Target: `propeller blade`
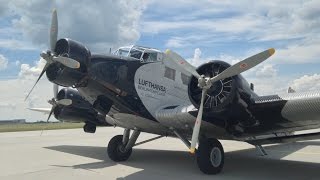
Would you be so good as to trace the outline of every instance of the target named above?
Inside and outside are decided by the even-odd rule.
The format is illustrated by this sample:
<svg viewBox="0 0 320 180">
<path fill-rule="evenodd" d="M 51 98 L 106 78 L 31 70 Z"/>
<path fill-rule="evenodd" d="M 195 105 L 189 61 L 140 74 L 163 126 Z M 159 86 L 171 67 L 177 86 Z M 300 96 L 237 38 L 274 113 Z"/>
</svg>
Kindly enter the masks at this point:
<svg viewBox="0 0 320 180">
<path fill-rule="evenodd" d="M 70 68 L 75 69 L 79 68 L 80 67 L 80 63 L 77 61 L 73 59 L 67 57 L 59 56 L 57 57 L 53 57 L 53 61 L 55 61 L 59 62 L 64 65 Z"/>
<path fill-rule="evenodd" d="M 253 67 L 259 64 L 267 59 L 275 53 L 275 49 L 274 48 L 270 48 L 270 49 L 264 51 L 250 57 L 233 65 L 225 70 L 223 72 L 212 78 L 210 80 L 212 83 L 222 79 L 228 78 L 241 73 L 252 68 Z"/>
<path fill-rule="evenodd" d="M 49 114 L 49 115 L 47 119 L 47 123 L 48 123 L 50 118 L 54 111 L 55 107 L 55 105 L 53 105 Z"/>
<path fill-rule="evenodd" d="M 57 99 L 56 104 L 67 106 L 68 106 L 72 104 L 72 100 L 70 99 L 60 99 L 62 100 L 58 100 Z"/>
<path fill-rule="evenodd" d="M 47 69 L 49 65 L 49 63 L 46 63 L 46 65 L 44 67 L 37 80 L 29 92 L 24 101 L 26 101 L 33 90 L 36 85 L 43 75 Z"/>
<path fill-rule="evenodd" d="M 59 91 L 58 87 L 59 88 L 57 84 L 53 84 L 53 88 L 54 98 L 57 99 L 58 89 Z"/>
<path fill-rule="evenodd" d="M 50 30 L 50 44 L 51 52 L 54 52 L 56 43 L 57 42 L 58 30 L 58 23 L 57 12 L 55 8 L 52 13 L 51 25 Z"/>
<path fill-rule="evenodd" d="M 179 55 L 176 53 L 168 49 L 168 50 L 165 51 L 166 55 L 174 62 L 180 67 L 190 73 L 194 76 L 198 78 L 200 78 L 200 76 L 196 70 L 196 68 L 189 63 Z"/>
<path fill-rule="evenodd" d="M 205 96 L 207 91 L 208 90 L 204 89 L 202 91 L 201 103 L 200 106 L 196 120 L 193 130 L 192 138 L 191 142 L 190 151 L 192 154 L 195 153 L 195 148 L 198 141 L 199 134 L 202 120 L 203 109 Z"/>
</svg>

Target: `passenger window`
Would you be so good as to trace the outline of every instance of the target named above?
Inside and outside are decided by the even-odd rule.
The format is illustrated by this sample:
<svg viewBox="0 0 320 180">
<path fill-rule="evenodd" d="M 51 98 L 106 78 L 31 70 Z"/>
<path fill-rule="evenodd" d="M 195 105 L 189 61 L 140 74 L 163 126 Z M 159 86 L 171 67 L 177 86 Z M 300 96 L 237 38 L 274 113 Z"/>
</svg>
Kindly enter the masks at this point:
<svg viewBox="0 0 320 180">
<path fill-rule="evenodd" d="M 182 82 L 184 85 L 188 85 L 190 77 L 183 73 L 181 73 L 181 78 Z"/>
<path fill-rule="evenodd" d="M 174 69 L 167 67 L 165 67 L 165 72 L 164 77 L 165 77 L 169 79 L 175 80 L 175 75 L 176 71 Z"/>
</svg>

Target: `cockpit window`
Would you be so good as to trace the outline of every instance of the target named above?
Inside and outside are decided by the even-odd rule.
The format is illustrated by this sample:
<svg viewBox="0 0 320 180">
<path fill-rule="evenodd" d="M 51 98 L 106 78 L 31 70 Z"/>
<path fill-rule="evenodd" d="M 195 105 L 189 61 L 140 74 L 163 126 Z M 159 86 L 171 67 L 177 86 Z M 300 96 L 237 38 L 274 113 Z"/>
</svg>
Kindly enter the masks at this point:
<svg viewBox="0 0 320 180">
<path fill-rule="evenodd" d="M 162 54 L 159 50 L 151 48 L 139 46 L 129 46 L 125 47 L 121 47 L 116 51 L 112 54 L 120 56 L 131 57 L 139 60 L 144 63 L 160 61 L 162 60 Z"/>
<path fill-rule="evenodd" d="M 117 53 L 119 56 L 128 56 L 129 50 L 123 49 L 119 49 Z"/>
<path fill-rule="evenodd" d="M 157 61 L 157 55 L 158 53 L 149 52 L 145 52 L 143 55 L 142 60 L 145 62 L 153 62 Z"/>
<path fill-rule="evenodd" d="M 142 51 L 135 49 L 131 49 L 130 52 L 129 56 L 137 59 L 140 59 L 142 54 Z"/>
</svg>

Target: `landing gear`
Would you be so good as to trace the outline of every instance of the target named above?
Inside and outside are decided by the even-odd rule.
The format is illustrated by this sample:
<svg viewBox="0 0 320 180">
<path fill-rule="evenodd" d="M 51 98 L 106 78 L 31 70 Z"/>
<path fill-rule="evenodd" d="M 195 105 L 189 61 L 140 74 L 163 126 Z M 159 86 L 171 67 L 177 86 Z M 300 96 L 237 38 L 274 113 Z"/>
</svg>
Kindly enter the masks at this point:
<svg viewBox="0 0 320 180">
<path fill-rule="evenodd" d="M 108 146 L 107 150 L 109 158 L 114 161 L 118 162 L 122 161 L 126 161 L 130 156 L 132 152 L 132 148 L 128 149 L 125 149 L 125 145 L 122 143 L 123 135 L 117 135 L 112 138 L 109 143 Z"/>
<path fill-rule="evenodd" d="M 220 173 L 223 168 L 224 164 L 224 150 L 220 142 L 216 139 L 212 138 L 207 139 L 209 138 L 202 137 L 199 142 L 199 146 L 197 150 L 196 151 L 196 157 L 198 166 L 201 171 L 206 174 L 216 174 Z M 173 129 L 172 129 L 174 134 L 190 149 L 191 144 L 190 143 L 190 142 L 177 131 Z"/>
<path fill-rule="evenodd" d="M 92 123 L 88 122 L 87 122 L 84 126 L 83 128 L 84 132 L 89 133 L 95 133 L 96 129 L 96 125 Z"/>
<path fill-rule="evenodd" d="M 205 139 L 205 138 L 200 140 L 200 143 L 197 152 L 197 163 L 199 168 L 203 173 L 208 174 L 215 174 L 220 173 L 222 169 L 224 164 L 224 151 L 222 146 L 220 142 L 216 139 Z"/>
<path fill-rule="evenodd" d="M 132 147 L 134 146 L 137 139 L 140 133 L 140 131 L 136 130 L 135 129 L 131 136 L 129 139 L 130 134 L 130 130 L 129 129 L 125 129 L 123 135 L 118 135 L 112 138 L 109 143 L 107 148 L 107 152 L 110 159 L 116 162 L 125 161 L 129 158 L 132 152 Z"/>
</svg>

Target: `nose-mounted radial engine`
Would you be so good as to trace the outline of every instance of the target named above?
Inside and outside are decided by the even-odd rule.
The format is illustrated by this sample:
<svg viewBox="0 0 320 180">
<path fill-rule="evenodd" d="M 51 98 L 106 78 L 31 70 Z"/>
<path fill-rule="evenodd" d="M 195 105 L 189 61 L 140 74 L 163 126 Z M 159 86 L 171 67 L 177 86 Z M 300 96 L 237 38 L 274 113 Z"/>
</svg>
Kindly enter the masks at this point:
<svg viewBox="0 0 320 180">
<path fill-rule="evenodd" d="M 204 107 L 205 111 L 216 112 L 221 112 L 227 108 L 232 102 L 235 96 L 236 91 L 237 87 L 237 80 L 232 77 L 228 77 L 223 79 L 222 79 L 212 83 L 212 87 L 208 88 L 204 103 Z M 226 62 L 215 60 L 217 61 L 211 61 L 202 65 L 197 68 L 197 72 L 206 76 L 212 78 L 225 70 L 231 66 Z M 192 103 L 198 108 L 199 108 L 201 100 L 202 89 L 198 85 L 198 79 L 193 76 L 190 81 L 188 88 L 189 97 Z"/>
<path fill-rule="evenodd" d="M 179 55 L 169 50 L 166 53 L 168 57 L 180 67 L 187 71 L 194 76 L 191 80 L 189 86 L 189 96 L 192 103 L 197 107 L 199 107 L 198 113 L 195 124 L 193 130 L 191 143 L 190 150 L 191 154 L 195 152 L 195 148 L 198 141 L 199 134 L 200 130 L 204 107 L 208 103 L 211 110 L 213 111 L 218 110 L 232 100 L 234 90 L 232 81 L 235 79 L 231 78 L 253 67 L 262 62 L 274 54 L 275 50 L 272 48 L 257 54 L 237 63 L 229 67 L 227 64 L 219 63 L 211 63 L 205 64 L 196 69 L 185 60 Z M 222 72 L 218 69 L 224 69 Z M 220 68 L 216 68 L 216 66 L 220 66 Z M 225 91 L 223 94 L 223 89 Z"/>
</svg>

